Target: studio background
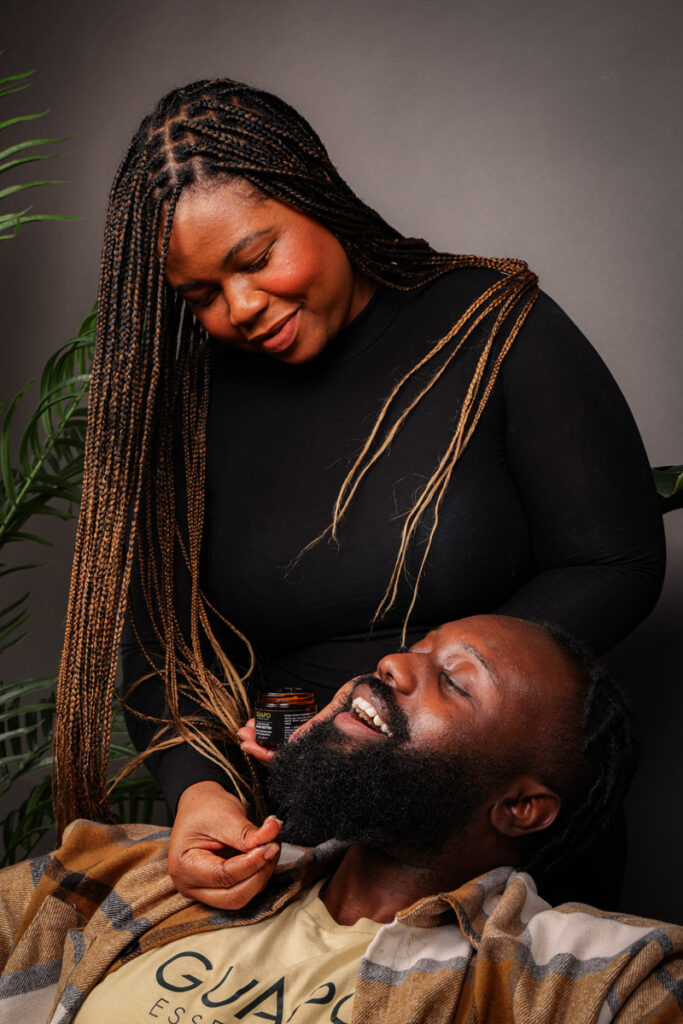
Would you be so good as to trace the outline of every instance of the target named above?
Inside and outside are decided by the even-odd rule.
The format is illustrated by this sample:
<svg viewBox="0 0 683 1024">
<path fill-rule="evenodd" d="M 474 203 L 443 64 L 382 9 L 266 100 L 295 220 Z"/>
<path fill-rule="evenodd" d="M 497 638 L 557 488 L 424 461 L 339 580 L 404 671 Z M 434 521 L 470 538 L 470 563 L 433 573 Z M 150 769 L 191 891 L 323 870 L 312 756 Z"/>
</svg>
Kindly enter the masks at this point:
<svg viewBox="0 0 683 1024">
<path fill-rule="evenodd" d="M 78 223 L 30 225 L 0 249 L 3 340 L 0 356 L 0 397 L 7 400 L 40 371 L 49 353 L 73 335 L 94 301 L 107 196 L 114 172 L 137 124 L 166 90 L 199 78 L 227 76 L 273 91 L 294 105 L 316 127 L 339 170 L 359 195 L 404 233 L 426 237 L 437 249 L 524 258 L 605 359 L 632 407 L 652 465 L 683 462 L 680 398 L 683 358 L 680 342 L 683 250 L 680 194 L 683 7 L 679 0 L 448 0 L 191 0 L 61 0 L 4 0 L 1 75 L 37 68 L 33 86 L 4 105 L 4 117 L 51 108 L 32 135 L 71 136 L 46 176 L 70 179 L 34 197 L 37 211 L 80 216 Z M 664 590 L 654 614 L 608 658 L 637 701 L 645 748 L 642 768 L 629 799 L 630 858 L 621 909 L 683 922 L 681 793 L 683 789 L 683 694 L 679 636 L 683 591 L 683 511 L 667 516 L 668 566 Z M 57 544 L 31 579 L 31 636 L 5 656 L 2 678 L 55 673 L 65 611 L 74 530 L 58 524 L 49 532 Z"/>
</svg>

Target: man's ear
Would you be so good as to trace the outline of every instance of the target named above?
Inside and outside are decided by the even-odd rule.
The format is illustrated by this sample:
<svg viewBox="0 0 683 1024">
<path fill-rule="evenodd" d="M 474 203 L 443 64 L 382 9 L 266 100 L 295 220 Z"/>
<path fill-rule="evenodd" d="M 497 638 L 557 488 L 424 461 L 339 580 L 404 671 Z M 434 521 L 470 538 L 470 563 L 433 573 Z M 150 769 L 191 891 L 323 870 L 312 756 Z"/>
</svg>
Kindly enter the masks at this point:
<svg viewBox="0 0 683 1024">
<path fill-rule="evenodd" d="M 526 835 L 549 828 L 556 819 L 561 807 L 561 800 L 560 796 L 534 776 L 520 776 L 508 783 L 490 808 L 489 819 L 493 828 L 503 835 L 514 838 Z"/>
</svg>

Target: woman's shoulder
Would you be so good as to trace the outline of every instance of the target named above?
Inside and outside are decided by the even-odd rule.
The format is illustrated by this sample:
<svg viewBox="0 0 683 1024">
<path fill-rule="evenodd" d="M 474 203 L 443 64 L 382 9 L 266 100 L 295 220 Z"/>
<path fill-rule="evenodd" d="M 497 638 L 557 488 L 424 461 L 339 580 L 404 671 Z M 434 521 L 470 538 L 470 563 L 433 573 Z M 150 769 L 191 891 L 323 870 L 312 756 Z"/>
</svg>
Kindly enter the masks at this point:
<svg viewBox="0 0 683 1024">
<path fill-rule="evenodd" d="M 507 275 L 502 267 L 495 267 L 495 260 L 487 261 L 482 257 L 482 263 L 455 267 L 434 280 L 410 293 L 405 302 L 406 309 L 415 311 L 421 315 L 441 315 L 454 322 L 491 289 L 503 281 Z M 534 329 L 541 329 L 542 324 L 547 324 L 552 321 L 556 323 L 563 317 L 569 327 L 576 329 L 569 319 L 552 299 L 541 291 L 536 299 L 533 322 Z M 512 314 L 516 318 L 519 311 L 518 306 Z"/>
<path fill-rule="evenodd" d="M 416 291 L 415 296 L 417 301 L 427 303 L 470 304 L 483 294 L 503 277 L 502 272 L 486 265 L 466 265 L 450 270 Z"/>
<path fill-rule="evenodd" d="M 540 288 L 537 297 L 505 361 L 508 365 L 508 370 L 531 363 L 541 372 L 549 366 L 567 368 L 584 366 L 594 372 L 598 367 L 605 368 L 603 361 L 594 347 L 572 317 L 558 302 Z"/>
<path fill-rule="evenodd" d="M 483 263 L 479 265 L 467 265 L 450 270 L 415 292 L 417 301 L 432 303 L 474 302 L 506 277 L 503 270 Z M 533 309 L 533 317 L 528 318 L 536 327 L 561 326 L 574 331 L 578 329 L 564 309 L 550 296 L 540 288 Z"/>
<path fill-rule="evenodd" d="M 567 373 L 567 381 L 577 378 L 587 379 L 592 376 L 607 378 L 611 376 L 601 357 L 580 328 L 558 302 L 540 288 L 537 296 L 503 363 L 503 380 L 526 379 L 532 376 L 542 379 L 547 374 L 560 378 Z M 504 276 L 502 271 L 494 266 L 474 265 L 454 269 L 423 288 L 414 300 L 414 312 L 436 314 L 441 322 L 453 324 L 469 307 Z M 511 311 L 507 324 L 501 331 L 501 339 L 505 338 L 517 319 L 522 306 L 518 305 Z M 480 339 L 487 332 L 484 327 L 476 336 Z"/>
<path fill-rule="evenodd" d="M 543 394 L 545 403 L 563 405 L 567 402 L 576 402 L 584 410 L 592 404 L 597 404 L 617 415 L 621 415 L 625 401 L 617 381 L 600 353 L 566 311 L 547 293 L 540 291 L 535 302 L 503 362 L 501 376 L 506 402 L 519 402 L 523 406 L 532 393 Z"/>
<path fill-rule="evenodd" d="M 395 326 L 400 332 L 414 337 L 433 341 L 447 332 L 487 290 L 501 278 L 500 272 L 482 266 L 466 266 L 452 269 L 418 288 L 408 291 L 396 293 L 399 312 Z"/>
</svg>

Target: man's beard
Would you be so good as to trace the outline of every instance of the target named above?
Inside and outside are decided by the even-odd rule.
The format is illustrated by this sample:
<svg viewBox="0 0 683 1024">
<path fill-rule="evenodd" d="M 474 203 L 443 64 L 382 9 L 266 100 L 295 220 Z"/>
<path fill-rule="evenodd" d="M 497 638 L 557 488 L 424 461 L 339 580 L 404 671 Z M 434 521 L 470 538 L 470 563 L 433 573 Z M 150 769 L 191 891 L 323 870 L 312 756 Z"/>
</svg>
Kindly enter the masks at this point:
<svg viewBox="0 0 683 1024">
<path fill-rule="evenodd" d="M 372 846 L 405 847 L 425 851 L 438 851 L 449 838 L 461 834 L 473 814 L 500 781 L 502 765 L 470 754 L 406 749 L 409 734 L 407 720 L 394 701 L 392 688 L 373 676 L 362 679 L 383 701 L 383 716 L 393 735 L 352 745 L 331 721 L 318 723 L 297 739 L 280 748 L 270 766 L 268 789 L 273 810 L 284 820 L 283 840 L 312 846 L 331 838 Z"/>
</svg>

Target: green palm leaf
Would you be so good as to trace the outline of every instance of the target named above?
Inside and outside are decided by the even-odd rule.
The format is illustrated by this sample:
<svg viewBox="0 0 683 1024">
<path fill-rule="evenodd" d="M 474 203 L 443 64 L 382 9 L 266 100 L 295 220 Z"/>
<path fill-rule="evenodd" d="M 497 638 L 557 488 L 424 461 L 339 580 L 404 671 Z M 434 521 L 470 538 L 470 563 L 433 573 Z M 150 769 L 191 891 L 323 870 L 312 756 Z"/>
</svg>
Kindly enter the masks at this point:
<svg viewBox="0 0 683 1024">
<path fill-rule="evenodd" d="M 27 150 L 62 142 L 65 138 L 44 138 L 23 140 L 6 147 L 0 154 L 0 175 L 14 170 L 27 164 L 55 158 L 59 154 L 43 153 L 35 153 L 25 154 Z M 15 237 L 25 224 L 48 220 L 71 220 L 75 218 L 52 214 L 30 213 L 32 208 L 29 206 L 15 212 L 0 212 L 0 240 L 5 240 Z M 0 98 L 12 95 L 28 87 L 34 71 L 28 71 L 0 78 Z M 0 201 L 32 188 L 59 183 L 52 179 L 44 179 L 10 185 L 0 189 Z M 14 116 L 0 122 L 0 131 L 10 129 L 45 116 L 49 112 L 44 112 Z"/>
<path fill-rule="evenodd" d="M 0 684 L 0 794 L 6 792 L 20 777 L 51 764 L 51 751 L 55 706 L 53 691 L 55 679 L 42 677 Z M 46 696 L 37 700 L 37 695 L 47 692 Z"/>
<path fill-rule="evenodd" d="M 51 778 L 48 774 L 40 780 L 20 806 L 9 812 L 0 825 L 4 851 L 0 866 L 6 866 L 27 857 L 42 837 L 51 831 L 53 827 Z"/>
<path fill-rule="evenodd" d="M 54 829 L 51 788 L 52 740 L 55 713 L 54 678 L 34 678 L 0 684 L 0 796 L 22 779 L 35 776 L 35 783 L 22 803 L 8 812 L 0 822 L 0 828 L 5 852 L 0 861 L 1 867 L 29 855 L 39 841 Z M 114 811 L 123 821 L 150 821 L 165 805 L 157 784 L 145 771 L 120 780 L 112 794 L 111 804 Z M 112 745 L 112 772 L 136 754 L 126 734 L 122 714 L 119 708 L 112 724 L 116 740 Z M 166 808 L 165 820 L 170 824 L 170 814 Z"/>
<path fill-rule="evenodd" d="M 7 605 L 0 610 L 0 654 L 18 642 L 25 634 L 16 635 L 16 630 L 26 622 L 29 616 L 27 605 L 29 595 L 27 591 L 21 597 Z"/>
<path fill-rule="evenodd" d="M 662 513 L 678 508 L 683 507 L 683 465 L 676 465 L 653 468 L 653 474 L 657 491 L 659 496 Z"/>
<path fill-rule="evenodd" d="M 24 525 L 36 515 L 49 515 L 69 519 L 75 517 L 80 494 L 85 436 L 86 408 L 90 374 L 84 371 L 92 358 L 95 318 L 93 309 L 82 325 L 77 336 L 51 356 L 42 373 L 39 388 L 39 400 L 19 442 L 17 465 L 12 458 L 12 422 L 16 409 L 33 383 L 29 382 L 12 401 L 4 415 L 0 406 L 0 546 L 27 538 Z"/>
<path fill-rule="evenodd" d="M 5 160 L 19 153 L 31 148 L 56 142 L 66 141 L 66 136 L 58 139 L 54 138 L 46 138 L 26 140 L 11 146 L 0 152 L 0 161 Z M 12 166 L 15 166 L 22 163 L 26 163 L 44 159 L 54 159 L 58 154 L 44 154 L 40 155 L 33 155 L 29 157 L 22 158 Z M 0 167 L 0 172 L 11 169 L 7 164 Z"/>
<path fill-rule="evenodd" d="M 25 81 L 35 73 L 35 69 L 27 71 L 18 73 L 0 78 L 0 97 L 21 91 L 29 86 L 30 82 Z M 23 83 L 21 84 L 11 84 L 13 83 Z"/>
</svg>

